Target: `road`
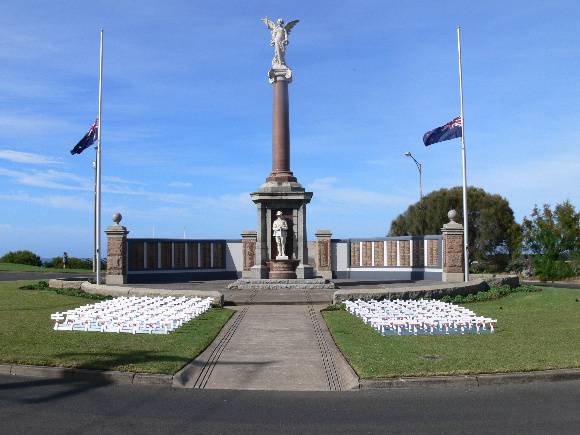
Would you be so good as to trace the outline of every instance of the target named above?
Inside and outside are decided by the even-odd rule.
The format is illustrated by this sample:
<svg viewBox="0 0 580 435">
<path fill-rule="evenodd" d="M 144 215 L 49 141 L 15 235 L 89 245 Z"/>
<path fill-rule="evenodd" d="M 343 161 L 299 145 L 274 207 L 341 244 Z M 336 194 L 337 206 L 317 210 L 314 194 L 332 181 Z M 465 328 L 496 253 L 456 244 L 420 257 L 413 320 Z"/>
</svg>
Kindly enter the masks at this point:
<svg viewBox="0 0 580 435">
<path fill-rule="evenodd" d="M 92 279 L 92 274 L 88 273 L 73 273 L 51 272 L 20 272 L 4 271 L 0 271 L 0 281 L 34 280 L 44 280 L 62 278 L 67 279 L 78 279 L 83 278 Z"/>
<path fill-rule="evenodd" d="M 29 379 L 0 375 L 0 433 L 7 434 L 63 433 L 127 434 L 136 433 L 337 433 L 527 433 L 580 433 L 580 381 L 478 387 L 470 390 L 438 387 L 425 390 L 388 390 L 333 392 L 279 392 L 204 390 L 180 390 L 163 387 L 123 385 L 95 385 L 54 380 Z"/>
</svg>

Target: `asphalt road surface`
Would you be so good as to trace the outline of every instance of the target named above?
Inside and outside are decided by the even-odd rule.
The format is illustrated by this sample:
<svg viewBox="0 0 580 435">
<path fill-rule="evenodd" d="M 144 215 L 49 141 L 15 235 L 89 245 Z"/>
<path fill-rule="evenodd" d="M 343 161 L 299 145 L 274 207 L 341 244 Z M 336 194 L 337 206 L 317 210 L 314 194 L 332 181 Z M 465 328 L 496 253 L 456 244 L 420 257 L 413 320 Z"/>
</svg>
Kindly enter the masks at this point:
<svg viewBox="0 0 580 435">
<path fill-rule="evenodd" d="M 34 280 L 44 280 L 62 278 L 76 279 L 85 278 L 92 278 L 92 273 L 72 273 L 50 272 L 23 272 L 1 271 L 0 274 L 0 281 Z"/>
<path fill-rule="evenodd" d="M 424 390 L 387 390 L 313 393 L 210 390 L 180 390 L 163 387 L 120 385 L 94 385 L 77 382 L 23 378 L 0 375 L 0 434 L 66 433 L 125 434 L 166 433 L 440 433 L 496 433 L 580 434 L 580 381 L 491 386 L 470 389 L 437 387 Z"/>
</svg>

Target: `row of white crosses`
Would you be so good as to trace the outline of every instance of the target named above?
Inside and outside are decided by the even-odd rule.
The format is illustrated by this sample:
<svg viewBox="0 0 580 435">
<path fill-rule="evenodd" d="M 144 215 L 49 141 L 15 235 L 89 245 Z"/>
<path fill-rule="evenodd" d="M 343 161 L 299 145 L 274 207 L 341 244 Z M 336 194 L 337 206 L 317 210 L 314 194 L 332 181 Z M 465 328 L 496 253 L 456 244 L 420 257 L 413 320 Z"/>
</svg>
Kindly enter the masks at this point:
<svg viewBox="0 0 580 435">
<path fill-rule="evenodd" d="M 431 334 L 478 333 L 494 332 L 494 326 L 498 321 L 495 319 L 479 316 L 467 308 L 435 300 L 424 300 L 384 300 L 380 301 L 372 300 L 368 301 L 358 300 L 345 302 L 346 308 L 348 312 L 360 318 L 383 335 Z"/>
<path fill-rule="evenodd" d="M 54 331 L 82 331 L 144 334 L 167 334 L 208 310 L 213 302 L 213 298 L 159 297 L 120 297 L 92 304 L 82 306 L 78 308 L 53 314 L 50 319 L 55 320 Z"/>
</svg>

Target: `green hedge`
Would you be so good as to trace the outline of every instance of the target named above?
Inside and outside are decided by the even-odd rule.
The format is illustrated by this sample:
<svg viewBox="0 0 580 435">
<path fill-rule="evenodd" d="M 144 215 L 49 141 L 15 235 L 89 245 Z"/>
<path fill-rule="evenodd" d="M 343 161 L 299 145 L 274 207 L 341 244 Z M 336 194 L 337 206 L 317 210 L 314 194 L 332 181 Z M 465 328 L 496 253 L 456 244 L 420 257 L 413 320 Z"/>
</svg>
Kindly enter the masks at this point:
<svg viewBox="0 0 580 435">
<path fill-rule="evenodd" d="M 493 286 L 487 291 L 481 291 L 475 294 L 459 295 L 452 296 L 448 295 L 442 297 L 440 300 L 444 302 L 460 303 L 481 302 L 491 300 L 498 299 L 512 293 L 521 292 L 529 293 L 541 291 L 541 288 L 529 285 L 523 285 L 515 288 L 511 288 L 507 285 L 503 285 L 501 286 Z"/>
<path fill-rule="evenodd" d="M 6 263 L 21 264 L 36 266 L 42 266 L 42 263 L 40 257 L 31 251 L 25 250 L 20 250 L 18 251 L 12 251 L 7 253 L 0 258 L 0 262 Z"/>
</svg>

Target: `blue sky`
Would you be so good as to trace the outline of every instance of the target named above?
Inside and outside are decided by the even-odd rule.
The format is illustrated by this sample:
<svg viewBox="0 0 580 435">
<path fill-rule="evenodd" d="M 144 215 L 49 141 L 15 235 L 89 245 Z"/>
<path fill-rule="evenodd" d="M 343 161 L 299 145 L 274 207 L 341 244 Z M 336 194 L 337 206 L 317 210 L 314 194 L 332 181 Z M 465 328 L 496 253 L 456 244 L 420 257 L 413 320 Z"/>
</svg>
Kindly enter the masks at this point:
<svg viewBox="0 0 580 435">
<path fill-rule="evenodd" d="M 453 140 L 425 148 L 420 141 L 423 133 L 459 115 L 456 25 L 462 26 L 465 115 L 469 183 L 507 197 L 519 221 L 537 204 L 571 201 L 578 207 L 580 179 L 580 84 L 580 4 L 576 1 L 348 1 L 284 2 L 260 1 L 90 1 L 9 1 L 0 14 L 0 252 L 29 248 L 46 257 L 66 251 L 75 256 L 90 257 L 92 238 L 92 150 L 75 157 L 68 153 L 97 117 L 98 31 L 105 28 L 103 135 L 103 221 L 107 226 L 114 211 L 120 211 L 132 236 L 187 237 L 238 238 L 240 231 L 255 228 L 256 212 L 248 194 L 257 189 L 269 173 L 271 161 L 271 89 L 266 76 L 273 53 L 261 16 L 301 20 L 292 32 L 286 60 L 295 73 L 290 89 L 292 169 L 301 182 L 314 193 L 307 220 L 311 238 L 316 229 L 331 229 L 337 237 L 384 236 L 392 219 L 418 199 L 418 177 L 414 164 L 402 154 L 409 149 L 424 166 L 425 192 L 461 184 L 460 140 Z"/>
</svg>

